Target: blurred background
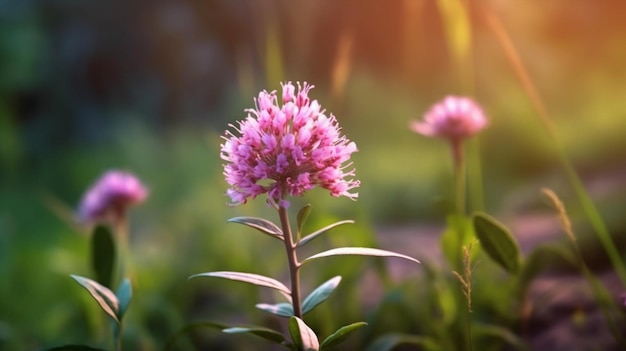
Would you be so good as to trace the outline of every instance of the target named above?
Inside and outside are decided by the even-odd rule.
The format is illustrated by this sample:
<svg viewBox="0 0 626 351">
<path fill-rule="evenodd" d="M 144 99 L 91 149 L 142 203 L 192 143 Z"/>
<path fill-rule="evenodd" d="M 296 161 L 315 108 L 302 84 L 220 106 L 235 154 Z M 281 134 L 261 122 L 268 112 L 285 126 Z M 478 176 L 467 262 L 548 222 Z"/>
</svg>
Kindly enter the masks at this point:
<svg viewBox="0 0 626 351">
<path fill-rule="evenodd" d="M 84 190 L 105 170 L 116 168 L 132 171 L 151 189 L 149 200 L 131 212 L 132 251 L 140 277 L 126 332 L 127 350 L 158 350 L 172 334 L 190 320 L 205 319 L 263 323 L 273 319 L 258 311 L 248 313 L 259 299 L 269 298 L 255 288 L 221 281 L 187 281 L 188 275 L 211 270 L 241 270 L 274 276 L 284 274 L 282 250 L 249 229 L 225 223 L 231 216 L 252 215 L 275 219 L 262 199 L 234 208 L 228 207 L 218 148 L 227 125 L 243 118 L 260 90 L 279 90 L 281 81 L 306 81 L 316 86 L 310 95 L 336 116 L 345 134 L 360 147 L 353 159 L 361 184 L 359 201 L 331 198 L 325 191 L 313 190 L 300 204 L 312 203 L 311 231 L 334 220 L 355 219 L 357 223 L 321 241 L 312 251 L 340 245 L 389 247 L 382 232 L 400 226 L 443 226 L 451 175 L 447 144 L 411 133 L 407 125 L 447 94 L 470 95 L 484 107 L 491 126 L 469 143 L 471 181 L 475 190 L 470 199 L 473 209 L 482 209 L 506 219 L 547 208 L 538 190 L 545 186 L 556 189 L 574 216 L 580 213 L 563 173 L 550 135 L 540 120 L 501 35 L 488 19 L 498 18 L 554 124 L 557 137 L 614 233 L 620 234 L 626 223 L 621 219 L 626 191 L 626 87 L 626 27 L 622 19 L 626 6 L 621 1 L 462 1 L 406 0 L 402 1 L 306 0 L 231 1 L 217 0 L 51 1 L 0 1 L 0 348 L 4 350 L 34 350 L 66 343 L 104 344 L 109 331 L 101 313 L 68 274 L 90 275 L 87 233 L 72 218 Z M 342 273 L 346 287 L 355 282 L 355 274 L 373 269 L 372 259 L 332 259 L 309 272 L 310 286 Z M 312 317 L 325 334 L 339 327 L 322 316 L 340 306 L 348 323 L 367 316 L 359 298 L 348 304 L 340 295 Z M 209 329 L 195 339 L 226 351 L 234 338 Z M 402 247 L 400 252 L 417 256 L 417 248 Z"/>
</svg>

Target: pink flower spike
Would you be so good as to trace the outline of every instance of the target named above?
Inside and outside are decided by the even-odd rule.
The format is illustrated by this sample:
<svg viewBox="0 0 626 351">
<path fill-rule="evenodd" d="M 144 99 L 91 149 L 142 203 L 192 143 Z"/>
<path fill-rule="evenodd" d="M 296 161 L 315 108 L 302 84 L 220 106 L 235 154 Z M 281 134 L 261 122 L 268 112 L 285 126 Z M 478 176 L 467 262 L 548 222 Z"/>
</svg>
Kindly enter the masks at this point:
<svg viewBox="0 0 626 351">
<path fill-rule="evenodd" d="M 298 89 L 290 82 L 282 83 L 282 105 L 279 105 L 276 92 L 263 91 L 257 96 L 255 109 L 245 109 L 249 116 L 224 133 L 220 156 L 225 161 L 224 174 L 230 187 L 226 193 L 230 198 L 232 205 L 238 205 L 261 194 L 268 193 L 268 204 L 288 208 L 287 196 L 300 196 L 316 186 L 329 190 L 333 196 L 344 196 L 355 200 L 359 194 L 348 191 L 359 186 L 359 180 L 349 179 L 355 175 L 354 170 L 344 172 L 343 163 L 348 161 L 352 153 L 357 151 L 356 144 L 340 134 L 340 130 L 336 118 L 331 113 L 327 116 L 317 101 L 309 99 L 309 92 L 314 85 L 296 83 Z"/>
<path fill-rule="evenodd" d="M 444 100 L 432 106 L 424 116 L 423 122 L 413 121 L 410 125 L 411 130 L 425 136 L 445 138 L 454 143 L 458 143 L 467 138 L 472 136 L 487 126 L 488 122 L 480 106 L 469 98 L 452 96 L 447 96 Z"/>
<path fill-rule="evenodd" d="M 81 201 L 78 211 L 79 218 L 82 222 L 89 223 L 94 223 L 103 221 L 108 219 L 117 220 L 124 216 L 128 207 L 139 204 L 147 198 L 148 192 L 141 182 L 134 175 L 122 171 L 112 170 L 103 174 L 88 190 L 84 195 Z"/>
</svg>

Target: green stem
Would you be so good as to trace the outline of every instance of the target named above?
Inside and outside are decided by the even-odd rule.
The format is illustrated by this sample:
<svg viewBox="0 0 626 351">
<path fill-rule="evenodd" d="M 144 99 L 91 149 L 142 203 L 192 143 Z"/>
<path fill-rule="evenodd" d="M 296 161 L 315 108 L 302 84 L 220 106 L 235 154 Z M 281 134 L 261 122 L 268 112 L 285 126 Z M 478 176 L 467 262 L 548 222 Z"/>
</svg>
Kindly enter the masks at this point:
<svg viewBox="0 0 626 351">
<path fill-rule="evenodd" d="M 467 166 L 468 184 L 468 191 L 470 210 L 473 211 L 480 211 L 484 210 L 484 194 L 482 178 L 482 170 L 480 152 L 480 138 L 476 137 L 469 141 L 468 146 Z"/>
<path fill-rule="evenodd" d="M 120 331 L 120 332 L 116 333 L 115 338 L 115 350 L 117 351 L 121 351 L 121 339 L 120 335 L 121 335 L 121 330 Z M 121 326 L 120 325 L 120 330 L 121 328 Z"/>
<path fill-rule="evenodd" d="M 121 283 L 124 278 L 128 277 L 132 277 L 132 269 L 129 234 L 127 218 L 124 214 L 118 217 L 115 224 L 116 236 L 118 244 L 117 257 L 117 277 L 116 281 L 112 282 L 112 286 Z"/>
<path fill-rule="evenodd" d="M 456 204 L 456 208 L 457 214 L 462 216 L 465 215 L 465 174 L 462 141 L 452 141 L 452 149 L 454 166 L 455 188 Z"/>
<path fill-rule="evenodd" d="M 291 286 L 291 293 L 293 310 L 295 317 L 302 318 L 301 297 L 299 279 L 299 272 L 300 264 L 297 259 L 296 251 L 296 247 L 293 241 L 293 237 L 288 217 L 287 209 L 281 205 L 278 208 L 283 234 L 283 241 L 285 246 L 289 267 Z"/>
<path fill-rule="evenodd" d="M 468 311 L 466 313 L 466 329 L 468 341 L 467 347 L 469 351 L 472 351 L 473 349 L 473 344 L 471 328 L 471 320 L 469 308 L 468 307 Z"/>
</svg>

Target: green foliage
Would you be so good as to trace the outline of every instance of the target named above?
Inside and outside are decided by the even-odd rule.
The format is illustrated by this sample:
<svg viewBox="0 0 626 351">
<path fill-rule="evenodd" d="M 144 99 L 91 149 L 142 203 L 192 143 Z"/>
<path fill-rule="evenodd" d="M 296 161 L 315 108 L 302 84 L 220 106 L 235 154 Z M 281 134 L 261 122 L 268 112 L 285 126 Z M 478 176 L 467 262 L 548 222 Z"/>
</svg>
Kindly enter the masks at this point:
<svg viewBox="0 0 626 351">
<path fill-rule="evenodd" d="M 270 329 L 261 327 L 231 327 L 221 330 L 225 333 L 232 334 L 243 333 L 247 333 L 255 335 L 260 337 L 271 342 L 278 344 L 282 344 L 286 343 L 286 339 L 282 334 Z"/>
<path fill-rule="evenodd" d="M 291 336 L 294 343 L 298 348 L 298 350 L 307 351 L 318 351 L 320 346 L 318 339 L 315 333 L 303 320 L 295 316 L 290 318 L 289 323 L 289 331 Z"/>
<path fill-rule="evenodd" d="M 530 351 L 530 349 L 526 342 L 520 337 L 507 328 L 497 325 L 476 324 L 475 327 L 476 339 L 481 341 L 481 343 L 488 344 L 493 344 L 494 340 L 502 341 L 515 350 L 522 351 Z"/>
<path fill-rule="evenodd" d="M 308 204 L 304 206 L 298 211 L 297 218 L 297 238 L 296 242 L 300 245 L 302 236 L 303 228 L 303 227 L 311 212 L 312 205 Z"/>
<path fill-rule="evenodd" d="M 330 295 L 338 286 L 341 280 L 341 276 L 336 276 L 327 281 L 319 286 L 313 291 L 303 300 L 302 305 L 302 310 L 303 314 L 308 312 L 327 299 Z"/>
<path fill-rule="evenodd" d="M 272 304 L 260 303 L 255 306 L 258 308 L 265 311 L 281 317 L 290 317 L 294 316 L 294 312 L 293 307 L 291 303 L 282 303 Z"/>
<path fill-rule="evenodd" d="M 311 256 L 303 260 L 302 263 L 303 265 L 312 261 L 320 258 L 324 258 L 334 256 L 349 255 L 370 256 L 387 257 L 391 257 L 402 258 L 419 264 L 419 261 L 411 257 L 401 254 L 385 250 L 377 249 L 373 248 L 355 247 L 342 247 L 328 250 Z"/>
<path fill-rule="evenodd" d="M 48 351 L 104 351 L 103 349 L 90 347 L 91 346 L 81 345 L 66 345 L 62 346 L 56 347 L 49 349 L 46 350 Z"/>
<path fill-rule="evenodd" d="M 71 275 L 72 278 L 88 291 L 91 297 L 97 302 L 101 309 L 115 321 L 119 325 L 121 320 L 120 305 L 118 298 L 111 290 L 92 280 L 87 278 L 75 275 Z"/>
<path fill-rule="evenodd" d="M 256 229 L 263 233 L 270 235 L 272 237 L 282 240 L 283 237 L 282 230 L 272 222 L 262 218 L 250 217 L 235 217 L 228 220 L 230 222 L 238 223 L 243 224 Z"/>
<path fill-rule="evenodd" d="M 130 304 L 132 296 L 132 288 L 130 280 L 126 278 L 121 283 L 116 293 L 116 296 L 119 302 L 119 319 L 121 320 L 126 312 Z"/>
<path fill-rule="evenodd" d="M 367 347 L 366 351 L 390 351 L 399 346 L 404 345 L 413 345 L 421 347 L 426 351 L 441 351 L 443 350 L 436 341 L 429 337 L 416 335 L 402 334 L 388 334 L 377 339 Z"/>
<path fill-rule="evenodd" d="M 277 290 L 287 296 L 291 293 L 289 288 L 287 288 L 284 284 L 277 280 L 272 278 L 256 274 L 236 272 L 224 271 L 218 272 L 211 272 L 196 274 L 189 277 L 189 279 L 200 277 L 215 277 L 239 281 L 259 286 L 268 287 Z"/>
<path fill-rule="evenodd" d="M 300 247 L 305 245 L 314 239 L 332 229 L 338 226 L 345 224 L 352 224 L 355 222 L 352 220 L 342 220 L 344 221 L 339 221 L 324 227 L 304 237 L 300 240 L 297 242 L 297 246 Z"/>
<path fill-rule="evenodd" d="M 325 339 L 320 346 L 320 350 L 326 350 L 334 347 L 340 344 L 345 341 L 350 335 L 359 329 L 368 325 L 364 322 L 357 322 L 349 325 L 344 326 L 340 328 L 332 334 Z"/>
<path fill-rule="evenodd" d="M 503 268 L 512 274 L 518 273 L 521 263 L 521 252 L 518 243 L 508 229 L 503 225 L 493 218 L 483 213 L 478 213 L 473 215 L 473 223 L 476 236 L 479 240 L 482 247 L 489 256 Z"/>
<path fill-rule="evenodd" d="M 115 244 L 112 232 L 107 226 L 99 225 L 95 227 L 92 233 L 91 242 L 91 248 L 92 266 L 96 276 L 96 280 L 101 284 L 109 289 L 113 289 L 113 282 L 116 253 Z"/>
<path fill-rule="evenodd" d="M 530 283 L 540 274 L 548 272 L 562 272 L 571 271 L 579 266 L 574 253 L 565 246 L 556 244 L 544 244 L 537 247 L 532 251 L 523 264 L 519 279 L 519 284 L 521 291 L 526 291 Z"/>
<path fill-rule="evenodd" d="M 441 236 L 441 244 L 442 252 L 447 261 L 455 270 L 459 270 L 462 262 L 462 248 L 468 246 L 475 238 L 474 231 L 472 224 L 471 219 L 463 215 L 453 214 L 447 216 L 445 229 Z"/>
</svg>

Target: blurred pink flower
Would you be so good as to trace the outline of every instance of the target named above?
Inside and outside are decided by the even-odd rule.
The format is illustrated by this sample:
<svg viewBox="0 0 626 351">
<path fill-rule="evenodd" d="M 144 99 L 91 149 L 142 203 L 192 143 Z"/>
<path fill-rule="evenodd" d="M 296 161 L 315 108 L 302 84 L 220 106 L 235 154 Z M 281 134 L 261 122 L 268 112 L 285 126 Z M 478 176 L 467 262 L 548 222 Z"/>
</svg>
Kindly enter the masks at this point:
<svg viewBox="0 0 626 351">
<path fill-rule="evenodd" d="M 486 118 L 480 106 L 472 100 L 465 97 L 447 96 L 444 100 L 432 106 L 424 116 L 424 122 L 413 121 L 410 125 L 411 129 L 416 132 L 425 136 L 445 138 L 456 144 L 482 130 L 488 123 Z"/>
<path fill-rule="evenodd" d="M 356 144 L 340 134 L 340 130 L 335 117 L 331 114 L 327 116 L 317 100 L 309 100 L 308 93 L 314 87 L 305 82 L 302 86 L 298 83 L 297 92 L 292 82 L 282 84 L 282 105 L 278 104 L 276 92 L 261 91 L 255 100 L 256 108 L 245 110 L 249 113 L 246 119 L 238 122 L 238 127 L 231 124 L 234 132 L 226 131 L 221 149 L 221 158 L 229 163 L 223 166 L 227 183 L 231 186 L 227 191 L 233 205 L 245 203 L 248 199 L 267 192 L 270 200 L 284 207 L 288 206 L 286 195 L 299 196 L 306 191 L 318 186 L 329 190 L 332 196 L 345 196 L 351 199 L 357 199 L 358 193 L 349 193 L 361 183 L 357 180 L 345 178 L 355 176 L 354 169 L 346 171 L 353 163 L 343 164 L 349 160 L 351 154 L 357 151 Z"/>
<path fill-rule="evenodd" d="M 118 220 L 125 215 L 126 210 L 129 206 L 138 204 L 145 200 L 148 194 L 147 190 L 143 185 L 133 174 L 121 171 L 111 170 L 103 174 L 88 190 L 83 197 L 78 210 L 79 219 L 84 222 L 91 223 L 102 221 L 108 219 Z"/>
</svg>

